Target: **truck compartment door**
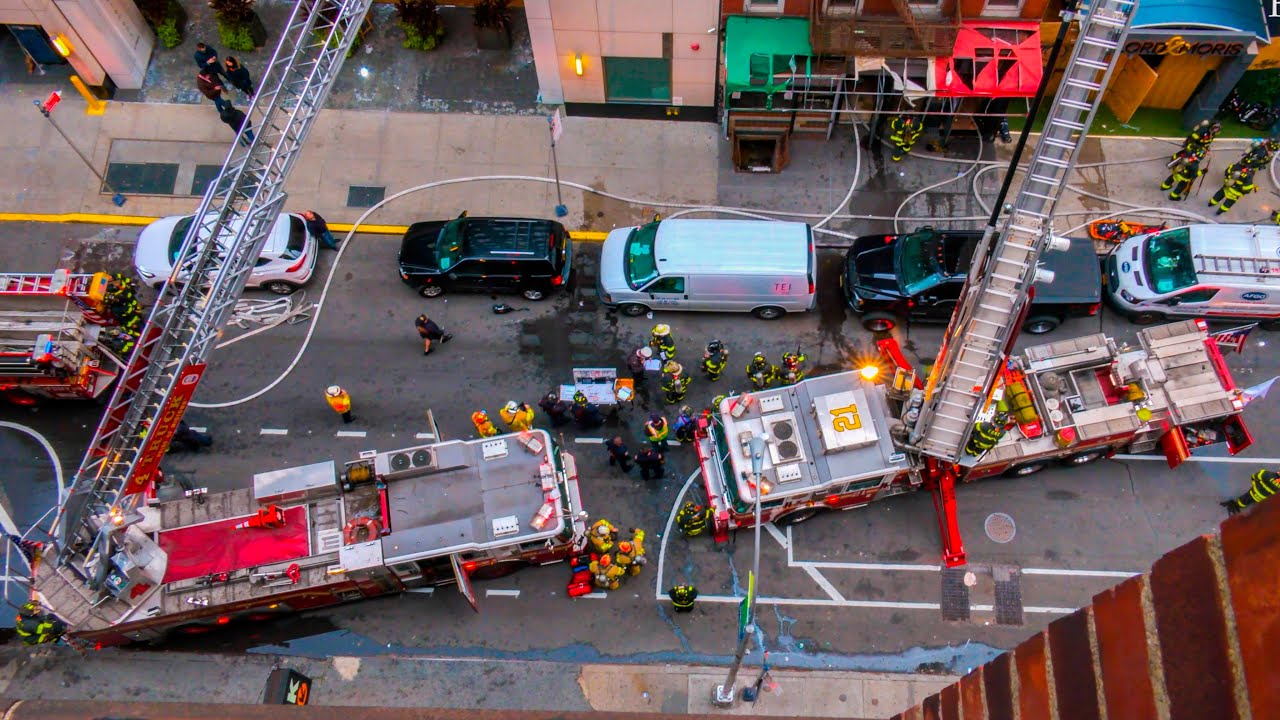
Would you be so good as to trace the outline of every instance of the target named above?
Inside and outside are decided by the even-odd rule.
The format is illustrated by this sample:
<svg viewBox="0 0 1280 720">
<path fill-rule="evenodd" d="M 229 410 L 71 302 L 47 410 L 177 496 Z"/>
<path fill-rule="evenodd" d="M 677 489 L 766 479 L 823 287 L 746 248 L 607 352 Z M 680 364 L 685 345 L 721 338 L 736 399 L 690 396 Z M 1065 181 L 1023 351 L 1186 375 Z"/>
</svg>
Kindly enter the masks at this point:
<svg viewBox="0 0 1280 720">
<path fill-rule="evenodd" d="M 1225 436 L 1228 449 L 1231 455 L 1235 455 L 1253 444 L 1253 438 L 1245 425 L 1241 416 L 1233 415 L 1223 421 L 1222 429 Z"/>
<path fill-rule="evenodd" d="M 462 566 L 457 555 L 455 554 L 450 556 L 450 560 L 459 591 L 463 594 L 474 610 L 478 613 L 478 608 L 475 594 L 471 582 L 470 578 Z"/>
<path fill-rule="evenodd" d="M 1181 429 L 1175 426 L 1161 438 L 1160 444 L 1170 468 L 1176 468 L 1190 457 L 1191 453 Z"/>
</svg>

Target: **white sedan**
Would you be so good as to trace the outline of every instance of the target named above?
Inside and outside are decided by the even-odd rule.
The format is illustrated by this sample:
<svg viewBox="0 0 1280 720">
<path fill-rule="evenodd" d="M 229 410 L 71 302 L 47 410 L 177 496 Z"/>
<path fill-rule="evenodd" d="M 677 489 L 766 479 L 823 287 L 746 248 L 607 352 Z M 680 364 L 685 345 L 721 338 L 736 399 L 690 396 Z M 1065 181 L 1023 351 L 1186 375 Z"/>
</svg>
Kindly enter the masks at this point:
<svg viewBox="0 0 1280 720">
<path fill-rule="evenodd" d="M 304 220 L 299 215 L 282 213 L 275 223 L 245 286 L 253 288 L 261 287 L 274 293 L 288 295 L 308 282 L 314 272 L 318 251 L 318 243 L 306 231 Z M 185 237 L 196 217 L 192 215 L 164 217 L 150 224 L 140 233 L 134 255 L 135 268 L 145 284 L 158 289 L 168 280 Z M 187 275 L 182 272 L 176 280 L 184 281 Z"/>
</svg>

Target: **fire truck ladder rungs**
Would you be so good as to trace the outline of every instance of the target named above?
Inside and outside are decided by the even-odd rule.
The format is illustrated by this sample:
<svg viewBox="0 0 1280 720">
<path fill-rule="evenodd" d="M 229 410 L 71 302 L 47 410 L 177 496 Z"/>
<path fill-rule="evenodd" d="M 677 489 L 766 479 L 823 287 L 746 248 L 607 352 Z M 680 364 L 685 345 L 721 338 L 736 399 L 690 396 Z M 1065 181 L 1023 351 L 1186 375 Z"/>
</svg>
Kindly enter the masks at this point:
<svg viewBox="0 0 1280 720">
<path fill-rule="evenodd" d="M 1051 234 L 1051 218 L 1079 148 L 1101 100 L 1136 3 L 1130 0 L 1094 0 L 1081 4 L 1080 35 L 1027 170 L 1024 182 L 1001 228 L 986 238 L 975 257 L 964 297 L 949 328 L 944 353 L 933 370 L 933 388 L 910 440 L 921 453 L 954 463 L 965 461 L 964 447 L 1004 359 L 1003 354 L 1017 333 L 1016 325 L 1034 279 L 1038 259 Z"/>
<path fill-rule="evenodd" d="M 1197 273 L 1238 276 L 1261 277 L 1263 278 L 1280 276 L 1280 259 L 1263 257 L 1250 257 L 1197 254 L 1194 257 Z"/>
<path fill-rule="evenodd" d="M 372 0 L 300 0 L 296 5 L 273 56 L 264 71 L 260 89 L 248 112 L 259 132 L 249 148 L 233 143 L 221 172 L 201 202 L 170 279 L 181 272 L 186 282 L 166 283 L 108 405 L 58 519 L 59 564 L 77 573 L 94 593 L 105 593 L 100 583 L 114 544 L 109 528 L 99 535 L 100 515 L 112 509 L 129 512 L 140 495 L 126 492 L 147 442 L 146 429 L 157 426 L 183 368 L 206 361 L 243 288 L 286 198 L 282 188 L 369 8 Z M 89 564 L 97 567 L 96 578 L 90 576 Z"/>
<path fill-rule="evenodd" d="M 64 269 L 50 274 L 0 273 L 0 295 L 40 295 L 57 294 L 75 297 L 87 295 L 93 278 L 93 274 L 71 274 Z"/>
</svg>

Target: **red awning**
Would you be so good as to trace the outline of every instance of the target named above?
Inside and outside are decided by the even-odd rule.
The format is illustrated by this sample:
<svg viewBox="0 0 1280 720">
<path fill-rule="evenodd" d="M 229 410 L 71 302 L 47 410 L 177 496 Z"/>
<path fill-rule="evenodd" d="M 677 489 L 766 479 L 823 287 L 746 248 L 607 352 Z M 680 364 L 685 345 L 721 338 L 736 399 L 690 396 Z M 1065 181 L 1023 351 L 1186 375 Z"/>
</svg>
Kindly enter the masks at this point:
<svg viewBox="0 0 1280 720">
<path fill-rule="evenodd" d="M 958 32 L 952 56 L 935 59 L 936 96 L 941 97 L 1033 97 L 1040 82 L 1043 70 L 1039 28 L 1039 22 L 985 22 L 963 24 Z"/>
</svg>

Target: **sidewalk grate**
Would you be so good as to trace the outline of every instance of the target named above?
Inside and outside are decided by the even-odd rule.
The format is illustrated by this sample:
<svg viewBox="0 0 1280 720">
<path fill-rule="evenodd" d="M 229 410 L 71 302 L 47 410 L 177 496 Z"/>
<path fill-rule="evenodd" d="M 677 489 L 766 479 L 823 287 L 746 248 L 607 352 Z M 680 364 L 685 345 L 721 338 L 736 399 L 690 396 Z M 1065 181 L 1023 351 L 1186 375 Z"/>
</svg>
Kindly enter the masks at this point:
<svg viewBox="0 0 1280 720">
<path fill-rule="evenodd" d="M 103 192 L 113 192 L 132 194 L 161 195 L 173 195 L 180 166 L 175 163 L 120 163 L 114 162 L 107 165 L 106 184 L 110 189 L 104 187 Z"/>
<path fill-rule="evenodd" d="M 1020 582 L 1020 571 L 1016 566 L 992 566 L 992 573 L 995 584 L 995 611 L 997 624 L 1006 625 L 1023 625 L 1024 621 Z"/>
<path fill-rule="evenodd" d="M 964 566 L 956 568 L 946 568 L 942 569 L 941 608 L 943 619 L 951 621 L 970 621 L 970 594 L 969 587 L 965 585 L 964 580 L 967 570 Z"/>
<path fill-rule="evenodd" d="M 190 195 L 200 197 L 204 195 L 208 187 L 218 176 L 222 169 L 222 165 L 202 165 L 195 166 Z"/>
<path fill-rule="evenodd" d="M 369 186 L 351 185 L 348 192 L 347 207 L 358 208 L 367 208 L 372 207 L 383 201 L 387 189 L 383 186 Z"/>
</svg>

